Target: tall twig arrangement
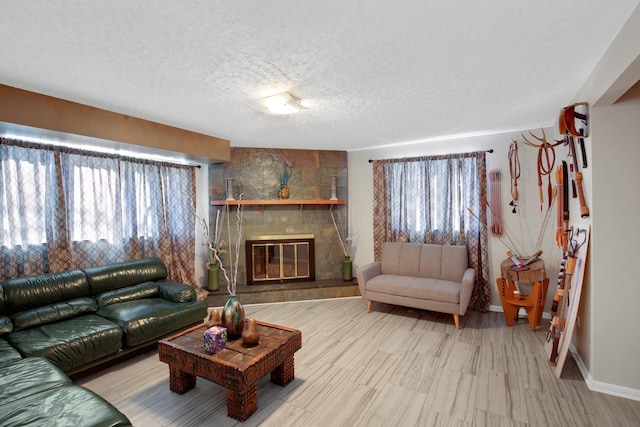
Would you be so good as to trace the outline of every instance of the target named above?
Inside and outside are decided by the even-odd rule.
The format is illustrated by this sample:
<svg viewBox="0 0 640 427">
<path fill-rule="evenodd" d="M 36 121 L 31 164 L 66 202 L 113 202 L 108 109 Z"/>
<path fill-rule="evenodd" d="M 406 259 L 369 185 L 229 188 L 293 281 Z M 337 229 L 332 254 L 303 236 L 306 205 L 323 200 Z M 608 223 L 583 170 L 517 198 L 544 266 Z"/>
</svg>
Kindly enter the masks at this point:
<svg viewBox="0 0 640 427">
<path fill-rule="evenodd" d="M 331 211 L 331 217 L 342 249 L 345 257 L 351 257 L 352 241 L 353 241 L 352 236 L 348 235 L 348 231 L 345 227 L 344 232 L 344 236 L 340 230 L 343 227 L 338 227 L 333 211 Z"/>
<path fill-rule="evenodd" d="M 206 245 L 208 249 L 208 259 L 207 268 L 211 265 L 217 265 L 222 266 L 222 262 L 220 255 L 227 251 L 223 248 L 225 244 L 224 240 L 220 239 L 219 225 L 220 223 L 220 211 L 217 211 L 214 233 L 211 237 L 210 228 L 204 217 L 201 217 L 195 213 L 194 214 L 203 231 L 203 236 L 206 241 L 203 245 Z"/>
<path fill-rule="evenodd" d="M 231 253 L 230 260 L 231 261 L 230 272 L 231 278 L 224 267 L 220 267 L 227 282 L 227 290 L 230 295 L 235 295 L 236 291 L 238 275 L 240 248 L 242 239 L 243 206 L 241 203 L 243 193 L 241 193 L 238 198 L 236 217 L 235 225 L 236 239 L 233 252 Z M 225 204 L 225 210 L 227 214 L 227 230 L 230 242 L 231 240 L 231 224 L 229 210 L 229 204 Z"/>
</svg>

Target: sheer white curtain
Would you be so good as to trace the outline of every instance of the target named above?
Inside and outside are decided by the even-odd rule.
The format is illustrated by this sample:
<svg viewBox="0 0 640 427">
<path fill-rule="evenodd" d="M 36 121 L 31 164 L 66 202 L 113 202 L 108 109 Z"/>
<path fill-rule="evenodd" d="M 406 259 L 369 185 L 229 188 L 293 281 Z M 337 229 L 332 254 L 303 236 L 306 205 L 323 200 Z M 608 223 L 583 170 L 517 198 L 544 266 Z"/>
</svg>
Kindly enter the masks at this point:
<svg viewBox="0 0 640 427">
<path fill-rule="evenodd" d="M 3 142 L 0 146 L 0 244 L 2 251 L 2 269 L 0 277 L 14 277 L 20 275 L 34 275 L 48 271 L 48 262 L 49 242 L 60 240 L 57 224 L 58 213 L 62 207 L 58 202 L 56 191 L 47 191 L 48 187 L 56 189 L 55 157 L 53 152 L 25 147 L 9 145 Z"/>
</svg>

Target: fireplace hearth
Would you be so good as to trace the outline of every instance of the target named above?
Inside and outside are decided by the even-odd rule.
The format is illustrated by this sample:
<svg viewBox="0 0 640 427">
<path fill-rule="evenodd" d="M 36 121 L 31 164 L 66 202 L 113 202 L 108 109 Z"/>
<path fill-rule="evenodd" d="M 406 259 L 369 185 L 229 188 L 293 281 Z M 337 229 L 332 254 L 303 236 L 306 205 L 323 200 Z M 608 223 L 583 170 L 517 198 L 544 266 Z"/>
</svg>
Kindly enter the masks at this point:
<svg viewBox="0 0 640 427">
<path fill-rule="evenodd" d="M 315 281 L 314 234 L 297 234 L 295 235 L 268 235 L 248 237 L 246 241 L 247 285 L 257 284 L 280 283 L 302 281 Z"/>
</svg>

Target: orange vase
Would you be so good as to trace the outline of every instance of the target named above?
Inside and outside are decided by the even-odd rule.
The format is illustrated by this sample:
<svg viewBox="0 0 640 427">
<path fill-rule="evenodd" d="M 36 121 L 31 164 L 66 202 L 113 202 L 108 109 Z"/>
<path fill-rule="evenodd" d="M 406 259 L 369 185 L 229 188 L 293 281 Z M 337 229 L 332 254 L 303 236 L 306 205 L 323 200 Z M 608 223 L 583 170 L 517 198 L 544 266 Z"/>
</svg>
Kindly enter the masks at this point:
<svg viewBox="0 0 640 427">
<path fill-rule="evenodd" d="M 258 344 L 260 336 L 255 319 L 251 317 L 248 317 L 242 335 L 243 344 L 247 346 L 254 346 Z"/>
<path fill-rule="evenodd" d="M 214 326 L 222 326 L 222 320 L 220 312 L 216 309 L 213 309 L 210 313 L 210 315 L 207 321 L 206 328 L 210 328 Z"/>
<path fill-rule="evenodd" d="M 284 199 L 289 199 L 290 195 L 290 190 L 288 186 L 289 185 L 284 184 L 281 188 L 279 192 L 279 198 Z"/>
</svg>

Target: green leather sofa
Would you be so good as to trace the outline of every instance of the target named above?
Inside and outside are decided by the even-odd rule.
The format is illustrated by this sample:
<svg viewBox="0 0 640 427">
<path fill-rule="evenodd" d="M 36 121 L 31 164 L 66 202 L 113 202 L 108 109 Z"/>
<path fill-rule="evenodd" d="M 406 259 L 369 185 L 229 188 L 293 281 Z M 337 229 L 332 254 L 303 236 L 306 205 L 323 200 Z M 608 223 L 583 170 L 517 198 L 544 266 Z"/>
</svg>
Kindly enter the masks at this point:
<svg viewBox="0 0 640 427">
<path fill-rule="evenodd" d="M 68 425 L 117 426 L 130 424 L 126 418 L 106 401 L 86 389 L 73 385 L 69 377 L 89 372 L 102 364 L 106 365 L 154 347 L 159 339 L 189 326 L 203 321 L 207 313 L 206 303 L 197 300 L 195 290 L 188 285 L 169 280 L 166 267 L 160 259 L 150 258 L 98 267 L 11 279 L 0 282 L 0 391 L 0 425 L 59 425 L 48 421 L 77 420 Z"/>
</svg>

